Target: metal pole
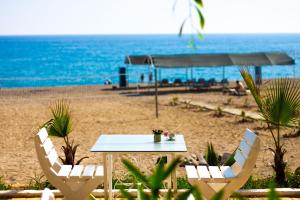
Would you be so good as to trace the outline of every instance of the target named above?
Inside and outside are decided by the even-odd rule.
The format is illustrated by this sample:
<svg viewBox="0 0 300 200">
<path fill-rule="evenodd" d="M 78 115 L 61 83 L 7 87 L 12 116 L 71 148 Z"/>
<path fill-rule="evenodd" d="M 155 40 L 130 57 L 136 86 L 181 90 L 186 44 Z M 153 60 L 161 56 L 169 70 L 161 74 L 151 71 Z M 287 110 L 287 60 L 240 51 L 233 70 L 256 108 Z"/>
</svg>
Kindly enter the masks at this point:
<svg viewBox="0 0 300 200">
<path fill-rule="evenodd" d="M 225 85 L 225 67 L 223 65 L 223 72 L 222 83 L 222 87 L 224 91 Z"/>
<path fill-rule="evenodd" d="M 261 66 L 255 66 L 255 81 L 257 85 L 261 85 L 262 83 L 262 71 Z"/>
<path fill-rule="evenodd" d="M 158 92 L 157 77 L 157 69 L 156 67 L 154 73 L 155 71 L 155 100 L 156 114 L 156 118 L 158 118 Z"/>
</svg>

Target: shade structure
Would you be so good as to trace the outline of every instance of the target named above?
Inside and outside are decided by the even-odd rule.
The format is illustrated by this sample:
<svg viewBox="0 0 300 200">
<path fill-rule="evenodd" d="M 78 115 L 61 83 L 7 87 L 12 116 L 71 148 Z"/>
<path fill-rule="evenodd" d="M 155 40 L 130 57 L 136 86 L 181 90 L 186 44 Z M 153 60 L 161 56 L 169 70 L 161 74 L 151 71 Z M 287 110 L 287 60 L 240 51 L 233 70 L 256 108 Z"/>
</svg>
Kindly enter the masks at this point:
<svg viewBox="0 0 300 200">
<path fill-rule="evenodd" d="M 179 68 L 202 67 L 210 67 L 243 66 L 255 66 L 256 80 L 257 82 L 261 83 L 261 66 L 286 65 L 290 65 L 295 64 L 295 60 L 285 53 L 283 52 L 261 52 L 257 53 L 231 53 L 209 54 L 188 54 L 166 55 L 134 55 L 125 57 L 125 64 L 140 65 L 151 65 L 155 67 L 155 95 L 156 117 L 158 117 L 158 100 L 157 77 L 157 68 Z"/>
<path fill-rule="evenodd" d="M 133 55 L 125 57 L 125 64 L 142 65 L 153 65 L 157 68 L 177 68 L 200 67 L 209 67 L 232 66 L 236 65 L 239 66 L 254 66 L 277 65 L 289 65 L 295 63 L 294 59 L 289 56 L 285 53 L 281 52 L 263 52 L 259 53 L 254 53 L 232 54 L 224 54 L 226 53 L 218 54 L 188 54 L 166 55 Z"/>
</svg>

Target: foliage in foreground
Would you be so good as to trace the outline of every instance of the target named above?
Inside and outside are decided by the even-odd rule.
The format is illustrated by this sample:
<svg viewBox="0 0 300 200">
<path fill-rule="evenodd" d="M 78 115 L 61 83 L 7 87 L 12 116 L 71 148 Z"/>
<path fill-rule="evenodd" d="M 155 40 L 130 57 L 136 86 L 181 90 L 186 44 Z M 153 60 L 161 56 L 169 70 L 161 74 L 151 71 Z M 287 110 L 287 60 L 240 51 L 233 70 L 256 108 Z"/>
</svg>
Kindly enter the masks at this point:
<svg viewBox="0 0 300 200">
<path fill-rule="evenodd" d="M 160 189 L 163 185 L 163 181 L 168 177 L 180 162 L 179 157 L 171 162 L 168 166 L 161 160 L 153 171 L 153 173 L 149 176 L 144 175 L 140 170 L 129 161 L 124 159 L 122 161 L 125 166 L 129 172 L 135 179 L 137 181 L 138 189 L 138 200 L 155 200 L 163 198 L 166 200 L 176 199 L 177 200 L 186 200 L 190 195 L 194 196 L 195 200 L 202 200 L 203 198 L 198 188 L 187 183 L 184 183 L 184 185 L 188 186 L 187 191 L 180 194 L 175 194 L 169 189 L 167 193 L 164 197 L 160 194 Z M 268 200 L 278 200 L 280 199 L 278 194 L 275 190 L 275 185 L 273 178 L 268 184 L 269 191 L 267 197 Z M 130 200 L 134 200 L 136 198 L 128 192 L 123 189 L 121 189 L 122 196 L 126 199 Z M 221 190 L 214 196 L 212 200 L 221 200 L 223 195 L 223 191 Z M 240 200 L 245 199 L 238 195 L 239 194 L 234 194 L 233 197 Z M 150 193 L 145 193 L 144 188 L 150 189 Z M 297 169 L 295 172 L 296 176 L 300 170 Z"/>
<path fill-rule="evenodd" d="M 286 150 L 284 149 L 284 145 L 281 140 L 281 129 L 285 127 L 285 128 L 298 127 L 300 108 L 300 84 L 290 79 L 277 79 L 268 83 L 267 87 L 262 92 L 256 84 L 248 70 L 244 68 L 245 69 L 241 69 L 241 74 L 247 86 L 250 90 L 253 97 L 259 109 L 260 114 L 264 119 L 267 124 L 269 130 L 273 139 L 274 147 L 270 149 L 274 156 L 274 162 L 272 166 L 276 174 L 275 179 L 278 184 L 284 185 L 286 180 L 285 172 L 287 163 L 285 162 L 284 157 Z"/>
<path fill-rule="evenodd" d="M 165 163 L 162 159 L 160 160 L 150 176 L 147 176 L 141 172 L 138 168 L 129 161 L 125 159 L 122 160 L 122 162 L 131 175 L 134 177 L 137 182 L 138 188 L 138 199 L 147 200 L 152 200 L 159 199 L 162 197 L 160 193 L 160 188 L 162 188 L 166 179 L 167 179 L 180 163 L 180 158 L 176 158 L 167 165 Z M 165 197 L 166 200 L 174 199 L 183 200 L 187 199 L 192 194 L 196 200 L 202 199 L 201 195 L 197 188 L 192 185 L 187 191 L 180 194 L 176 195 L 169 189 Z M 121 189 L 121 192 L 124 197 L 129 200 L 133 200 L 135 197 L 123 189 Z M 144 188 L 150 189 L 150 193 L 145 193 Z"/>
<path fill-rule="evenodd" d="M 6 182 L 3 181 L 3 177 L 1 176 L 0 176 L 0 190 L 8 190 L 12 187 L 9 185 L 4 183 Z"/>
<path fill-rule="evenodd" d="M 205 20 L 204 16 L 202 12 L 203 6 L 204 8 L 203 1 L 201 0 L 187 0 L 189 8 L 189 12 L 187 16 L 184 19 L 181 24 L 178 35 L 181 37 L 185 26 L 188 22 L 191 24 L 191 28 L 197 33 L 199 39 L 203 39 L 203 34 L 202 36 L 201 30 L 204 29 L 205 24 Z M 189 43 L 189 47 L 196 48 L 195 41 L 193 34 L 192 33 Z M 192 10 L 193 10 L 196 12 L 197 18 L 195 21 L 198 23 L 195 27 L 194 22 Z M 177 1 L 179 0 L 175 0 L 174 7 L 173 9 L 175 9 Z"/>
<path fill-rule="evenodd" d="M 60 137 L 64 138 L 65 146 L 61 146 L 65 156 L 64 158 L 60 157 L 59 157 L 63 164 L 66 165 L 72 165 L 72 166 L 80 164 L 80 162 L 84 159 L 89 157 L 86 157 L 80 158 L 76 163 L 75 158 L 76 152 L 79 145 L 80 144 L 74 144 L 74 140 L 70 141 L 69 136 L 72 130 L 72 125 L 71 112 L 69 106 L 69 104 L 63 100 L 58 100 L 54 105 L 50 107 L 51 115 L 52 113 L 52 118 L 43 125 L 47 130 L 49 135 L 52 136 Z"/>
</svg>

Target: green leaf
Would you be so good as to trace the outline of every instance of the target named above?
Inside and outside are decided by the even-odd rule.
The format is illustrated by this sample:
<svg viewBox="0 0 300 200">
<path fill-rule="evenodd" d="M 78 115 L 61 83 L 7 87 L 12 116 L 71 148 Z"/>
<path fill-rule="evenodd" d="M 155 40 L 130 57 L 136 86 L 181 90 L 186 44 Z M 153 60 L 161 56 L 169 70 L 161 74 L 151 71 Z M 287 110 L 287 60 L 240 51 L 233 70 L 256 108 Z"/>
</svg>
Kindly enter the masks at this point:
<svg viewBox="0 0 300 200">
<path fill-rule="evenodd" d="M 96 198 L 91 194 L 89 194 L 88 200 L 96 200 Z"/>
<path fill-rule="evenodd" d="M 43 125 L 47 128 L 47 130 L 49 135 L 52 136 L 63 137 L 67 137 L 68 135 L 72 130 L 72 126 L 71 115 L 69 107 L 69 104 L 67 103 L 63 100 L 58 100 L 54 105 L 50 107 L 50 110 L 52 114 L 53 118 L 51 119 Z"/>
<path fill-rule="evenodd" d="M 200 191 L 196 186 L 192 186 L 191 189 L 192 194 L 195 200 L 202 200 L 202 198 L 203 200 L 202 195 Z"/>
<path fill-rule="evenodd" d="M 199 17 L 199 21 L 201 29 L 203 29 L 205 25 L 205 19 L 200 9 L 196 6 L 195 7 L 195 8 Z"/>
<path fill-rule="evenodd" d="M 221 190 L 215 194 L 212 199 L 213 200 L 222 200 L 223 194 L 224 196 L 224 192 L 225 191 Z"/>
<path fill-rule="evenodd" d="M 122 188 L 120 190 L 122 197 L 126 198 L 128 200 L 135 200 L 134 196 L 130 194 L 130 193 L 126 191 Z"/>
<path fill-rule="evenodd" d="M 204 40 L 204 37 L 202 33 L 198 32 L 197 35 L 199 40 Z"/>
<path fill-rule="evenodd" d="M 168 189 L 168 191 L 164 199 L 165 200 L 172 200 L 173 196 L 173 194 L 171 190 L 172 189 Z"/>
<path fill-rule="evenodd" d="M 234 151 L 229 157 L 224 164 L 226 166 L 232 166 L 235 162 L 235 158 L 234 160 L 235 153 L 237 149 L 234 150 Z"/>
<path fill-rule="evenodd" d="M 138 184 L 138 200 L 150 200 L 150 196 L 144 192 L 144 188 L 142 184 Z"/>
<path fill-rule="evenodd" d="M 140 181 L 143 185 L 144 184 L 148 187 L 150 186 L 149 182 L 146 176 L 141 173 L 140 170 L 129 161 L 125 159 L 122 159 L 122 162 L 132 176 L 133 176 L 138 180 L 136 181 Z"/>
<path fill-rule="evenodd" d="M 196 47 L 194 37 L 191 36 L 189 41 L 188 44 L 188 48 L 192 48 L 195 49 Z"/>
<path fill-rule="evenodd" d="M 171 173 L 175 170 L 176 170 L 176 168 L 179 164 L 181 162 L 180 157 L 178 157 L 176 158 L 170 162 L 171 163 L 167 165 L 165 172 L 163 175 L 163 180 L 164 180 L 169 176 L 170 176 Z"/>
<path fill-rule="evenodd" d="M 194 1 L 198 6 L 203 7 L 204 5 L 203 6 L 203 1 L 201 0 L 194 0 Z"/>
<path fill-rule="evenodd" d="M 208 164 L 208 165 L 213 166 L 218 166 L 219 164 L 218 160 L 219 156 L 217 152 L 215 151 L 212 143 L 208 143 L 207 146 L 207 147 L 204 157 Z"/>
<path fill-rule="evenodd" d="M 280 199 L 278 194 L 275 190 L 275 183 L 271 183 L 270 190 L 267 195 L 268 199 L 269 200 L 279 200 Z"/>
<path fill-rule="evenodd" d="M 187 19 L 185 19 L 182 23 L 180 27 L 178 35 L 179 35 L 180 38 L 182 35 L 183 29 Z"/>
</svg>

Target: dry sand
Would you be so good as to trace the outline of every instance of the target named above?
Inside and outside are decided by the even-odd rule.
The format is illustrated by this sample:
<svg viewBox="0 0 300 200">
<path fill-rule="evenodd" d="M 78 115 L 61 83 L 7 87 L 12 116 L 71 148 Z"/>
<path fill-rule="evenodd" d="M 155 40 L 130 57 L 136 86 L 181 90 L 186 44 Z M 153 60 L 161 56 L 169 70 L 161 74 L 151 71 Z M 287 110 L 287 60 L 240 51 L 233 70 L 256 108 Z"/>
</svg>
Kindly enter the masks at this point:
<svg viewBox="0 0 300 200">
<path fill-rule="evenodd" d="M 253 176 L 267 176 L 272 174 L 270 163 L 272 163 L 272 156 L 268 148 L 272 146 L 272 141 L 268 132 L 262 128 L 265 124 L 258 122 L 238 123 L 239 117 L 229 115 L 219 118 L 213 116 L 214 112 L 191 108 L 187 109 L 184 105 L 176 106 L 167 105 L 173 97 L 205 101 L 211 103 L 221 104 L 226 103 L 228 98 L 232 98 L 231 106 L 243 107 L 245 97 L 228 97 L 219 92 L 197 93 L 172 93 L 159 96 L 160 116 L 157 120 L 154 116 L 154 96 L 140 95 L 124 95 L 131 91 L 119 91 L 103 90 L 105 87 L 92 86 L 90 87 L 68 87 L 29 89 L 0 89 L 0 176 L 4 176 L 5 181 L 9 183 L 28 183 L 30 177 L 42 173 L 35 153 L 33 137 L 37 133 L 39 126 L 50 118 L 49 105 L 59 99 L 64 98 L 70 100 L 74 124 L 74 130 L 71 135 L 75 142 L 80 144 L 77 154 L 78 158 L 86 155 L 90 157 L 82 163 L 97 163 L 102 162 L 101 153 L 90 153 L 89 150 L 101 133 L 118 134 L 151 134 L 151 130 L 159 128 L 173 132 L 179 132 L 184 135 L 188 149 L 188 154 L 204 152 L 207 142 L 212 142 L 219 153 L 231 152 L 237 147 L 245 129 L 249 128 L 258 132 L 263 142 L 262 147 Z M 293 170 L 300 165 L 300 137 L 284 139 L 285 146 L 287 153 L 285 157 L 289 163 L 288 167 Z M 146 170 L 153 167 L 156 157 L 148 155 L 130 156 L 142 169 Z M 115 158 L 115 176 L 122 177 L 124 173 L 119 160 Z M 53 138 L 57 150 L 61 153 L 60 147 L 63 143 L 62 138 Z M 256 110 L 252 98 L 248 96 L 252 110 Z M 180 168 L 179 172 L 183 177 L 184 171 Z"/>
</svg>

